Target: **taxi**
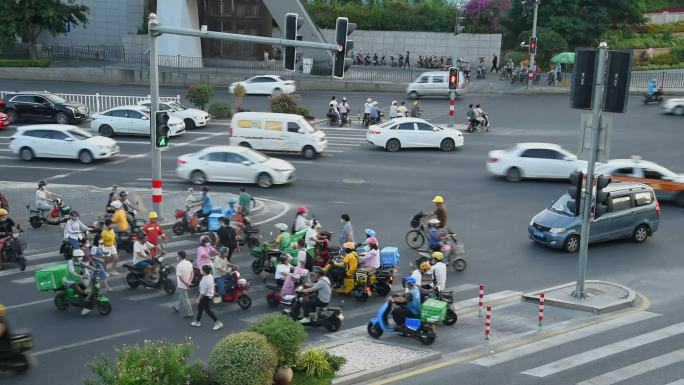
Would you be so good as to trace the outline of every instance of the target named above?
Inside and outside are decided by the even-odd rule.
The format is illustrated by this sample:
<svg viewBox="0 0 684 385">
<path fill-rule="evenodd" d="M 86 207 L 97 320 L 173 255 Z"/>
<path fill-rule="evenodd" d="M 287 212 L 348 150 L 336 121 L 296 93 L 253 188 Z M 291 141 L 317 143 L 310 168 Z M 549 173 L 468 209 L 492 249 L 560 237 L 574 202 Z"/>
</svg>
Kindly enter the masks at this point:
<svg viewBox="0 0 684 385">
<path fill-rule="evenodd" d="M 597 167 L 596 173 L 608 176 L 613 180 L 620 181 L 627 181 L 643 183 L 648 185 L 655 190 L 657 198 L 661 200 L 674 202 L 677 206 L 684 207 L 684 174 L 678 174 L 654 162 L 643 160 L 639 157 L 634 157 L 631 159 L 615 159 L 611 160 L 605 164 Z"/>
</svg>

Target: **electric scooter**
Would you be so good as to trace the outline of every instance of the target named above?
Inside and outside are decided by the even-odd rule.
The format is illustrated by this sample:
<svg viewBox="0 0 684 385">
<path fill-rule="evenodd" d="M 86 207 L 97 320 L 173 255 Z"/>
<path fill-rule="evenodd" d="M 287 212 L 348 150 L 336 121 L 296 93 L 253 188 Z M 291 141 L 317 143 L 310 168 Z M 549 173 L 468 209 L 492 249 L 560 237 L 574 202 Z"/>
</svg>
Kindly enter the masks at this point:
<svg viewBox="0 0 684 385">
<path fill-rule="evenodd" d="M 367 326 L 367 332 L 373 338 L 380 338 L 386 332 L 394 332 L 417 340 L 426 345 L 430 345 L 436 340 L 436 334 L 434 330 L 434 323 L 436 320 L 431 319 L 424 323 L 420 319 L 414 318 L 405 318 L 405 325 L 397 325 L 393 327 L 388 323 L 388 318 L 393 306 L 393 302 L 389 299 L 379 309 L 376 317 L 371 319 Z"/>
<path fill-rule="evenodd" d="M 340 301 L 340 307 L 334 307 L 328 306 L 321 308 L 316 308 L 309 316 L 310 322 L 302 323 L 303 326 L 319 327 L 322 326 L 329 332 L 334 332 L 338 331 L 344 318 L 343 311 L 343 305 L 344 301 Z M 298 321 L 303 318 L 303 302 L 307 296 L 300 290 L 304 287 L 299 286 L 295 292 L 295 296 L 290 303 L 290 307 L 283 310 L 283 314 L 292 318 L 293 320 Z M 280 302 L 286 305 L 286 302 Z"/>
<path fill-rule="evenodd" d="M 175 293 L 176 289 L 176 283 L 168 276 L 173 274 L 174 268 L 170 266 L 164 266 L 162 263 L 164 258 L 160 256 L 154 259 L 156 264 L 160 265 L 157 279 L 152 281 L 145 280 L 145 274 L 144 270 L 135 269 L 134 265 L 128 264 L 123 264 L 123 267 L 130 271 L 126 276 L 124 282 L 125 286 L 134 289 L 141 285 L 144 287 L 157 288 L 155 289 L 163 288 L 167 295 L 171 295 Z"/>
<path fill-rule="evenodd" d="M 33 348 L 33 343 L 32 334 L 27 332 L 21 332 L 23 333 L 10 334 L 10 348 L 6 351 L 0 350 L 0 354 L 3 358 L 0 362 L 0 374 L 11 372 L 20 375 L 26 372 L 31 366 L 35 366 L 36 362 L 35 358 L 29 353 L 25 353 Z"/>
</svg>

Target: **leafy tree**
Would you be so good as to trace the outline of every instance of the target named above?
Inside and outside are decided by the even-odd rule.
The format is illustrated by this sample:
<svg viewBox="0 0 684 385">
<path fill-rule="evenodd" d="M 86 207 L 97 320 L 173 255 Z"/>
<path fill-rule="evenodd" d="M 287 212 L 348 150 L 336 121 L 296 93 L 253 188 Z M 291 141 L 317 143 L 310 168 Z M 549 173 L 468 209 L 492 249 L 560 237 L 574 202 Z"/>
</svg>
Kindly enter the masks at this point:
<svg viewBox="0 0 684 385">
<path fill-rule="evenodd" d="M 511 0 L 471 0 L 466 4 L 465 13 L 467 17 L 465 22 L 468 32 L 477 33 L 486 33 L 498 30 L 502 15 L 511 7 Z"/>
<path fill-rule="evenodd" d="M 87 6 L 75 3 L 75 0 L 4 0 L 2 4 L 0 15 L 0 40 L 6 44 L 11 44 L 17 36 L 30 47 L 30 55 L 32 59 L 38 59 L 37 40 L 41 32 L 48 32 L 54 36 L 67 33 L 67 23 L 73 26 L 85 25 L 88 23 L 87 14 L 90 10 Z"/>
<path fill-rule="evenodd" d="M 209 103 L 213 95 L 213 89 L 211 86 L 202 84 L 200 85 L 191 85 L 188 90 L 186 97 L 191 103 L 199 108 L 199 109 L 204 110 L 205 106 Z"/>
</svg>

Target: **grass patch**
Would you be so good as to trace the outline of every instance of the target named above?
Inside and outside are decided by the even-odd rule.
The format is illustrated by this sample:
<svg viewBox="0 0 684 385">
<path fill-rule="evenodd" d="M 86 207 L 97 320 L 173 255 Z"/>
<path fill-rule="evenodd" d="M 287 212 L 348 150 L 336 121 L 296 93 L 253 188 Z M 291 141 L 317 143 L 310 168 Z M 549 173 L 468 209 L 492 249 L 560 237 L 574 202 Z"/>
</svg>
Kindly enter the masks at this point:
<svg viewBox="0 0 684 385">
<path fill-rule="evenodd" d="M 308 376 L 303 373 L 299 372 L 295 372 L 291 385 L 331 385 L 333 376 L 322 377 L 320 378 L 316 378 Z"/>
<path fill-rule="evenodd" d="M 0 67 L 49 67 L 49 61 L 41 59 L 37 60 L 21 59 L 0 59 Z"/>
</svg>

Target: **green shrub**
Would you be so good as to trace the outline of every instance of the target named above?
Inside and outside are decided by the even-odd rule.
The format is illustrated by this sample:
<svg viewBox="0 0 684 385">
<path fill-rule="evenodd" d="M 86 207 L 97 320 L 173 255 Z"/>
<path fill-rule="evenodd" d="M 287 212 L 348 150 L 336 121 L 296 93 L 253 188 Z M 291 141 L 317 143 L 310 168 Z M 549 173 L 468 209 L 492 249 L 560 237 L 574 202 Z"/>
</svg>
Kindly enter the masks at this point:
<svg viewBox="0 0 684 385">
<path fill-rule="evenodd" d="M 664 54 L 656 56 L 655 56 L 650 60 L 650 64 L 663 65 L 673 65 L 674 63 L 674 59 L 673 55 L 668 53 L 669 54 Z"/>
<path fill-rule="evenodd" d="M 214 101 L 209 104 L 208 109 L 209 114 L 214 118 L 221 119 L 230 117 L 231 113 L 231 107 L 228 101 Z"/>
<path fill-rule="evenodd" d="M 289 385 L 330 385 L 332 382 L 333 375 L 317 378 L 307 375 L 303 373 L 295 373 L 292 381 Z"/>
<path fill-rule="evenodd" d="M 332 355 L 329 351 L 325 350 L 324 351 L 326 359 L 326 360 L 330 365 L 334 372 L 337 372 L 341 367 L 343 365 L 347 362 L 347 359 L 344 357 Z"/>
<path fill-rule="evenodd" d="M 266 337 L 269 342 L 275 347 L 278 353 L 279 366 L 293 367 L 296 363 L 301 348 L 301 344 L 306 340 L 307 334 L 301 324 L 291 318 L 281 314 L 271 314 L 263 317 L 256 323 L 248 327 L 247 331 L 258 333 Z"/>
<path fill-rule="evenodd" d="M 310 116 L 310 112 L 308 108 L 301 106 L 300 105 L 297 109 L 297 114 L 302 116 L 306 118 Z"/>
<path fill-rule="evenodd" d="M 680 46 L 682 47 L 676 47 L 672 48 L 671 53 L 674 62 L 677 63 L 684 63 L 684 46 Z"/>
<path fill-rule="evenodd" d="M 327 359 L 326 353 L 323 349 L 311 348 L 301 353 L 297 360 L 296 367 L 297 370 L 304 373 L 309 376 L 317 378 L 326 376 L 334 373 L 333 369 Z"/>
<path fill-rule="evenodd" d="M 684 22 L 679 22 L 672 24 L 647 24 L 645 31 L 647 33 L 651 33 L 684 32 Z"/>
<path fill-rule="evenodd" d="M 236 106 L 236 109 L 239 113 L 241 106 L 241 104 L 243 100 L 246 93 L 246 91 L 245 87 L 241 84 L 237 84 L 234 88 L 233 90 L 233 94 Z"/>
<path fill-rule="evenodd" d="M 36 60 L 22 59 L 0 59 L 0 67 L 49 67 L 49 61 L 41 59 Z"/>
<path fill-rule="evenodd" d="M 96 378 L 84 380 L 85 385 L 155 385 L 159 384 L 172 385 L 209 385 L 208 376 L 200 361 L 190 362 L 193 345 L 189 342 L 178 344 L 169 343 L 164 341 L 146 341 L 141 345 L 125 346 L 116 350 L 114 362 L 104 355 L 89 363 L 88 366 Z"/>
<path fill-rule="evenodd" d="M 241 332 L 226 336 L 214 347 L 209 356 L 207 363 L 210 380 L 216 385 L 271 385 L 278 361 L 276 350 L 263 335 L 252 332 Z"/>
<path fill-rule="evenodd" d="M 208 85 L 191 85 L 188 90 L 186 97 L 191 103 L 199 108 L 199 109 L 204 110 L 205 107 L 211 99 L 213 95 L 213 88 Z"/>
<path fill-rule="evenodd" d="M 298 106 L 297 103 L 297 99 L 294 95 L 290 94 L 279 93 L 271 97 L 271 112 L 277 113 L 281 113 L 296 114 Z"/>
</svg>

